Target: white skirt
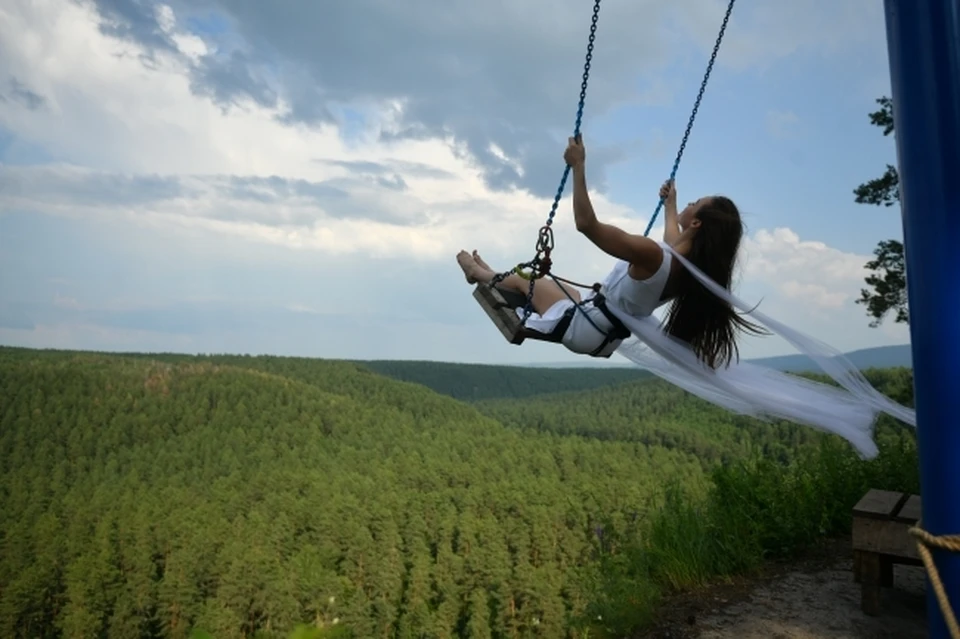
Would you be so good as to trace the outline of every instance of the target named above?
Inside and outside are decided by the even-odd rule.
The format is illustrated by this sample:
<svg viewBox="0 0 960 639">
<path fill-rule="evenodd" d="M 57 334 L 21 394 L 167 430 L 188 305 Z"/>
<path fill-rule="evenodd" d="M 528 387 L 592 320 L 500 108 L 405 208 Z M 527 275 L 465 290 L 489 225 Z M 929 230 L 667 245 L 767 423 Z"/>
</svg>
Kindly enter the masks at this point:
<svg viewBox="0 0 960 639">
<path fill-rule="evenodd" d="M 584 303 L 580 310 L 576 310 L 562 338 L 562 344 L 569 350 L 578 354 L 592 354 L 603 342 L 607 333 L 614 328 L 600 309 L 592 304 Z M 567 299 L 554 303 L 543 315 L 531 313 L 524 326 L 545 334 L 551 333 L 568 310 L 574 307 L 574 302 Z M 595 356 L 609 357 L 623 341 L 614 340 Z M 517 309 L 518 316 L 522 319 L 523 309 Z M 583 314 L 589 315 L 589 320 Z"/>
</svg>

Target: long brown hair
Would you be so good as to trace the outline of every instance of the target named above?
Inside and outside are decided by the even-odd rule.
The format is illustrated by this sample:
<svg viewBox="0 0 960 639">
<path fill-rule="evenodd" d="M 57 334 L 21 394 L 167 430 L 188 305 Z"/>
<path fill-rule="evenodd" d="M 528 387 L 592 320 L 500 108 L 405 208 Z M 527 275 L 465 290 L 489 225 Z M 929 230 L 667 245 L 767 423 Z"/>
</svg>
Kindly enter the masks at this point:
<svg viewBox="0 0 960 639">
<path fill-rule="evenodd" d="M 739 358 L 737 331 L 759 334 L 769 334 L 764 329 L 744 319 L 729 304 L 708 290 L 683 267 L 676 274 L 675 295 L 664 320 L 664 328 L 667 333 L 689 344 L 700 359 L 713 369 Z M 730 290 L 736 259 L 743 233 L 743 226 L 737 206 L 728 197 L 714 196 L 698 210 L 696 216 L 701 224 L 692 237 L 690 251 L 685 257 L 719 285 Z"/>
</svg>

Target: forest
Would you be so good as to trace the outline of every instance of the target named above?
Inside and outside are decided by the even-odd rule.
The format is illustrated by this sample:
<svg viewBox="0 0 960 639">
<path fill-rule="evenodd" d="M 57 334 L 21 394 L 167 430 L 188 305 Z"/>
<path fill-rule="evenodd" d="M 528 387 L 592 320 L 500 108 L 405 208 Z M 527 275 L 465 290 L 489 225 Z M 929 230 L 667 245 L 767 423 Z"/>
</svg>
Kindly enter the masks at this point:
<svg viewBox="0 0 960 639">
<path fill-rule="evenodd" d="M 628 369 L 543 369 L 215 355 L 111 354 L 0 348 L 0 637 L 49 638 L 309 637 L 398 638 L 616 637 L 645 624 L 663 595 L 755 568 L 771 557 L 789 556 L 849 528 L 850 508 L 868 487 L 918 490 L 914 432 L 883 416 L 878 425 L 879 458 L 862 462 L 844 441 L 806 427 L 733 416 L 644 373 Z M 869 381 L 894 399 L 912 405 L 912 377 L 910 369 L 867 370 Z"/>
</svg>

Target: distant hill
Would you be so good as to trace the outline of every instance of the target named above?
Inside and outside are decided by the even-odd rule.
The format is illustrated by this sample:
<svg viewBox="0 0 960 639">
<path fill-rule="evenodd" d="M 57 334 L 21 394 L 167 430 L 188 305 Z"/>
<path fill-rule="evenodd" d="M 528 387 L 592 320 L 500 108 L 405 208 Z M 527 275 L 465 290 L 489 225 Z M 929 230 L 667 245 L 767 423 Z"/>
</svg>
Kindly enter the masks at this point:
<svg viewBox="0 0 960 639">
<path fill-rule="evenodd" d="M 423 386 L 448 397 L 473 402 L 494 399 L 520 399 L 544 394 L 589 391 L 652 378 L 653 374 L 618 356 L 605 361 L 584 357 L 578 362 L 543 363 L 524 365 L 499 365 L 409 360 L 350 360 L 352 368 L 340 369 L 355 371 L 350 380 L 357 381 L 361 371 Z M 333 376 L 320 372 L 338 364 L 332 359 L 237 355 L 194 355 L 171 353 L 115 353 L 123 357 L 171 362 L 179 362 L 200 360 L 255 369 L 299 379 L 311 383 L 315 374 L 324 377 L 327 388 Z M 859 350 L 845 354 L 860 369 L 912 367 L 910 345 L 900 345 Z M 801 354 L 746 360 L 787 372 L 822 372 L 809 358 Z M 0 352 L 31 358 L 59 358 L 69 354 L 78 355 L 82 352 L 0 347 Z"/>
<path fill-rule="evenodd" d="M 859 369 L 904 367 L 912 368 L 912 354 L 910 344 L 862 349 L 846 353 L 845 354 Z M 744 360 L 783 371 L 798 372 L 808 372 L 820 370 L 809 357 L 801 355 L 785 355 L 770 357 Z M 526 365 L 531 368 L 561 369 L 566 368 L 588 368 L 617 369 L 634 367 L 636 365 L 613 356 L 610 360 L 586 360 L 583 364 L 567 362 L 538 363 Z"/>
<path fill-rule="evenodd" d="M 404 360 L 372 360 L 355 362 L 372 371 L 394 379 L 423 385 L 439 393 L 467 401 L 481 401 L 491 399 L 519 399 L 552 393 L 588 391 L 651 378 L 652 374 L 630 362 L 615 357 L 610 360 L 597 360 L 584 357 L 581 363 L 556 363 L 521 365 L 496 365 Z M 911 367 L 911 353 L 909 345 L 858 350 L 845 355 L 860 369 Z M 746 360 L 778 370 L 797 373 L 823 373 L 809 357 L 799 355 L 784 356 Z"/>
<path fill-rule="evenodd" d="M 859 369 L 903 367 L 912 368 L 912 354 L 910 345 L 895 345 L 897 346 L 878 347 L 854 351 L 844 354 Z M 798 372 L 818 371 L 819 367 L 808 357 L 801 355 L 782 356 L 750 360 L 754 363 L 785 371 Z"/>
</svg>

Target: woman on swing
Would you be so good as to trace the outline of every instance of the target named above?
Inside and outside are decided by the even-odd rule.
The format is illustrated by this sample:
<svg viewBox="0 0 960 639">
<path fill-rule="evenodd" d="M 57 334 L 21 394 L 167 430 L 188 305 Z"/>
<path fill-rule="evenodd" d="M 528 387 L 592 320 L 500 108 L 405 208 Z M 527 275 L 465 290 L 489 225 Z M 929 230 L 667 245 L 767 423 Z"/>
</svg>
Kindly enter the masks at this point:
<svg viewBox="0 0 960 639">
<path fill-rule="evenodd" d="M 762 329 L 746 321 L 725 301 L 712 294 L 675 260 L 664 244 L 687 259 L 718 284 L 729 290 L 743 229 L 738 209 L 730 199 L 722 196 L 705 197 L 691 203 L 678 214 L 675 185 L 665 182 L 659 194 L 664 200 L 664 235 L 662 244 L 641 235 L 635 235 L 598 220 L 589 198 L 585 174 L 585 149 L 581 141 L 571 137 L 563 157 L 572 171 L 573 205 L 576 228 L 599 248 L 618 260 L 604 282 L 601 291 L 607 304 L 633 317 L 648 317 L 661 305 L 672 302 L 663 325 L 666 333 L 688 344 L 702 361 L 712 368 L 729 363 L 737 356 L 736 334 L 737 330 L 763 333 Z M 615 326 L 597 305 L 588 304 L 574 314 L 561 342 L 572 352 L 607 357 L 622 344 L 622 339 L 605 340 Z M 549 333 L 564 314 L 582 300 L 579 292 L 558 282 L 544 278 L 535 283 L 532 304 L 534 312 L 526 323 L 527 328 Z M 495 273 L 476 252 L 461 251 L 456 257 L 469 283 L 491 281 Z M 529 282 L 516 274 L 509 274 L 499 286 L 527 295 Z"/>
<path fill-rule="evenodd" d="M 563 155 L 573 174 L 573 207 L 577 229 L 602 250 L 617 260 L 603 283 L 597 303 L 582 303 L 579 292 L 546 278 L 536 281 L 527 327 L 550 334 L 568 311 L 575 310 L 561 340 L 570 351 L 607 357 L 614 351 L 662 378 L 706 400 L 737 413 L 763 419 L 785 419 L 843 436 L 867 459 L 879 454 L 872 435 L 876 418 L 881 411 L 916 427 L 915 410 L 899 405 L 877 391 L 841 352 L 752 308 L 731 293 L 731 280 L 743 232 L 739 211 L 731 200 L 720 195 L 700 198 L 678 213 L 674 185 L 666 182 L 660 190 L 665 202 L 665 229 L 662 243 L 630 233 L 598 220 L 588 196 L 585 174 L 585 151 L 581 140 L 571 138 Z M 812 359 L 840 388 L 738 360 L 737 332 L 769 333 L 763 328 L 744 319 L 735 309 L 748 314 Z M 490 283 L 496 274 L 476 252 L 461 251 L 456 257 L 469 283 Z M 498 284 L 526 296 L 530 282 L 512 273 Z M 662 324 L 651 314 L 669 301 L 670 305 Z M 635 338 L 624 342 L 627 332 Z"/>
</svg>

